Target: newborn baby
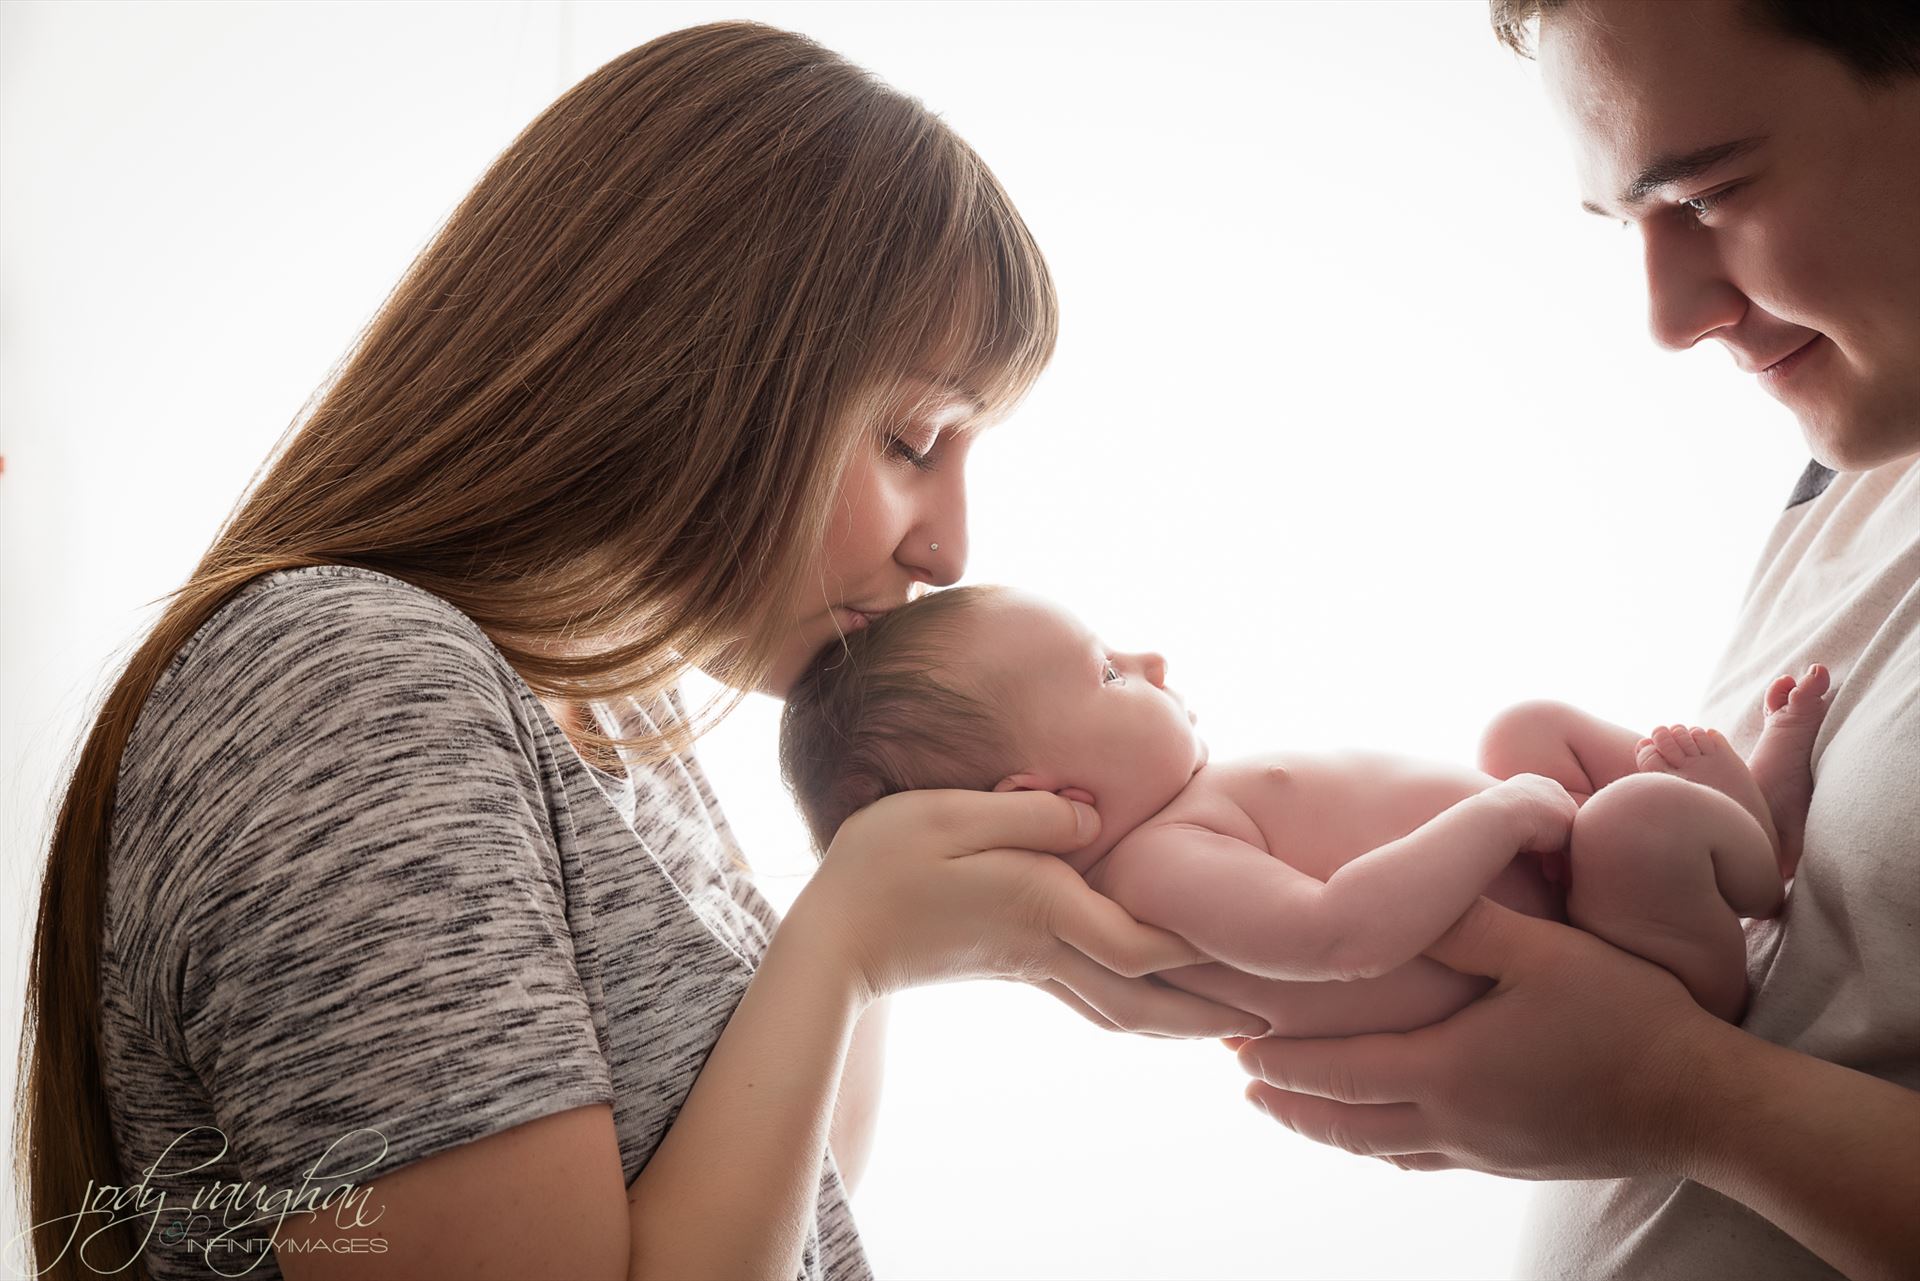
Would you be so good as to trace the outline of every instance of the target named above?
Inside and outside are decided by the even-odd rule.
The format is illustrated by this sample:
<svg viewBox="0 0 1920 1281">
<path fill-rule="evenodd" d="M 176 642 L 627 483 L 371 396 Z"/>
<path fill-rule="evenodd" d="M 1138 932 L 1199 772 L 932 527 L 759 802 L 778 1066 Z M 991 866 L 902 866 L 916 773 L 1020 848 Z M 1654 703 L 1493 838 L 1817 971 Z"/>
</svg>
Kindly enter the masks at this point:
<svg viewBox="0 0 1920 1281">
<path fill-rule="evenodd" d="M 1555 703 L 1530 703 L 1501 716 L 1484 737 L 1481 771 L 1369 752 L 1267 753 L 1215 763 L 1157 654 L 1114 652 L 1063 609 L 1010 588 L 979 586 L 937 592 L 884 616 L 821 654 L 789 695 L 781 727 L 782 770 L 821 853 L 845 817 L 887 794 L 920 787 L 1050 791 L 1093 805 L 1103 821 L 1097 842 L 1063 858 L 1135 917 L 1183 936 L 1216 962 L 1160 972 L 1159 979 L 1268 1019 L 1274 1036 L 1322 1036 L 1411 1029 L 1444 1018 L 1490 986 L 1419 955 L 1483 893 L 1515 909 L 1573 923 L 1669 969 L 1715 1015 L 1737 1021 L 1748 997 L 1740 918 L 1774 915 L 1794 867 L 1811 792 L 1810 755 L 1829 681 L 1824 668 L 1776 681 L 1764 696 L 1768 717 L 1751 762 L 1742 762 L 1718 732 L 1673 725 L 1644 738 Z"/>
</svg>

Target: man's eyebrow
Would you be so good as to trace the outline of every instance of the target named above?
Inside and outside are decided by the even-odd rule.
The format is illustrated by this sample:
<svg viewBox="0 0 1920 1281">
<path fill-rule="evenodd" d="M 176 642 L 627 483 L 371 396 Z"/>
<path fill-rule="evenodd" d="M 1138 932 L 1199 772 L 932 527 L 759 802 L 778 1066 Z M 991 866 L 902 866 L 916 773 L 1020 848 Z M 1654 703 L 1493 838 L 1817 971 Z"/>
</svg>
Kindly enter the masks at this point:
<svg viewBox="0 0 1920 1281">
<path fill-rule="evenodd" d="M 1620 203 L 1630 208 L 1640 204 L 1649 196 L 1665 186 L 1699 177 L 1720 165 L 1754 150 L 1767 140 L 1764 136 L 1752 136 L 1702 147 L 1686 153 L 1658 157 L 1641 169 L 1620 196 Z M 1597 215 L 1611 216 L 1607 211 L 1591 201 L 1582 201 L 1582 208 Z"/>
</svg>

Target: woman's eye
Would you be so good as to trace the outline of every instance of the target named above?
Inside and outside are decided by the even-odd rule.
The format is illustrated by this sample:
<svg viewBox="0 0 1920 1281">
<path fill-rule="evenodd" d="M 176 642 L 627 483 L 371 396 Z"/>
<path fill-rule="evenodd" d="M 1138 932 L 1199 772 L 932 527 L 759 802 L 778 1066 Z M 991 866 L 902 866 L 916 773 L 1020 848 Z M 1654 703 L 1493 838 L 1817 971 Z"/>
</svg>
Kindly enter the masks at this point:
<svg viewBox="0 0 1920 1281">
<path fill-rule="evenodd" d="M 931 460 L 931 446 L 924 452 L 916 451 L 908 441 L 899 437 L 894 437 L 889 444 L 889 453 L 901 458 L 912 465 L 922 470 L 933 470 L 935 465 Z"/>
<path fill-rule="evenodd" d="M 1113 663 L 1109 662 L 1105 666 L 1103 674 L 1103 684 L 1123 679 Z"/>
</svg>

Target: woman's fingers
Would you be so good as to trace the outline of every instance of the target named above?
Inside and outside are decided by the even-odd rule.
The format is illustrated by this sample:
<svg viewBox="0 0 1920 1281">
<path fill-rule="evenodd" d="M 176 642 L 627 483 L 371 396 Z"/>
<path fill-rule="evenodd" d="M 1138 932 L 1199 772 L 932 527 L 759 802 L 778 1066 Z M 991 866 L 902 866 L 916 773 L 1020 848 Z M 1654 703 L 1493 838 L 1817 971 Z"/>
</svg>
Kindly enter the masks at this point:
<svg viewBox="0 0 1920 1281">
<path fill-rule="evenodd" d="M 1213 1037 L 1247 1032 L 1250 1026 L 1265 1032 L 1266 1022 L 1242 1011 L 1146 978 L 1133 978 L 1120 975 L 1072 948 L 1062 946 L 1053 964 L 1054 978 L 1121 1031 L 1185 1038 Z"/>
<path fill-rule="evenodd" d="M 1068 853 L 1081 848 L 1099 835 L 1100 819 L 1092 807 L 1043 791 L 985 793 L 953 789 L 936 789 L 917 793 L 931 809 L 931 821 L 951 838 L 955 856 L 996 848 L 1012 848 L 1050 853 Z"/>
<path fill-rule="evenodd" d="M 1278 1122 L 1303 1137 L 1362 1156 L 1399 1157 L 1409 1153 L 1431 1158 L 1437 1155 L 1426 1150 L 1432 1139 L 1416 1105 L 1405 1103 L 1379 1104 L 1347 1104 L 1309 1094 L 1292 1093 L 1255 1082 L 1248 1085 L 1245 1096 Z M 1438 1166 L 1405 1167 L 1401 1168 L 1443 1168 Z"/>
<path fill-rule="evenodd" d="M 1139 922 L 1117 903 L 1094 890 L 1069 868 L 1070 877 L 1059 878 L 1059 889 L 1048 905 L 1053 932 L 1058 938 L 1116 974 L 1138 976 L 1180 966 L 1207 962 L 1212 960 L 1176 933 Z"/>
</svg>

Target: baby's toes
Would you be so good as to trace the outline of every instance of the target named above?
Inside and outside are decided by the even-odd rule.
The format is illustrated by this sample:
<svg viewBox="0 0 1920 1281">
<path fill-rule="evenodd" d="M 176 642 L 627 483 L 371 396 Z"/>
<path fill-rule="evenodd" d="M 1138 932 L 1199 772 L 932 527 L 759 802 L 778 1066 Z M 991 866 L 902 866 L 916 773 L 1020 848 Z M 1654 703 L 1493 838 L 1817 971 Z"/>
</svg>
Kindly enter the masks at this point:
<svg viewBox="0 0 1920 1281">
<path fill-rule="evenodd" d="M 1819 703 L 1829 688 L 1830 680 L 1827 669 L 1819 665 L 1814 665 L 1803 680 L 1798 683 L 1789 696 L 1786 704 L 1797 710 L 1806 710 Z"/>
<path fill-rule="evenodd" d="M 1668 727 L 1669 732 L 1682 753 L 1688 757 L 1695 757 L 1699 755 L 1701 750 L 1692 736 L 1691 727 L 1679 724 Z"/>
<path fill-rule="evenodd" d="M 1731 752 L 1731 745 L 1721 732 L 1716 729 L 1695 727 L 1691 731 L 1691 737 L 1703 756 L 1711 756 Z"/>
<path fill-rule="evenodd" d="M 1649 735 L 1654 751 L 1661 757 L 1668 768 L 1679 768 L 1684 761 L 1687 755 L 1672 727 L 1656 727 Z"/>
<path fill-rule="evenodd" d="M 1774 680 L 1767 689 L 1764 701 L 1764 707 L 1767 714 L 1775 713 L 1788 705 L 1790 693 L 1796 688 L 1795 678 L 1790 675 L 1782 675 Z"/>
<path fill-rule="evenodd" d="M 1670 772 L 1673 767 L 1667 761 L 1652 738 L 1646 737 L 1639 740 L 1635 749 L 1636 766 L 1639 772 Z"/>
</svg>

